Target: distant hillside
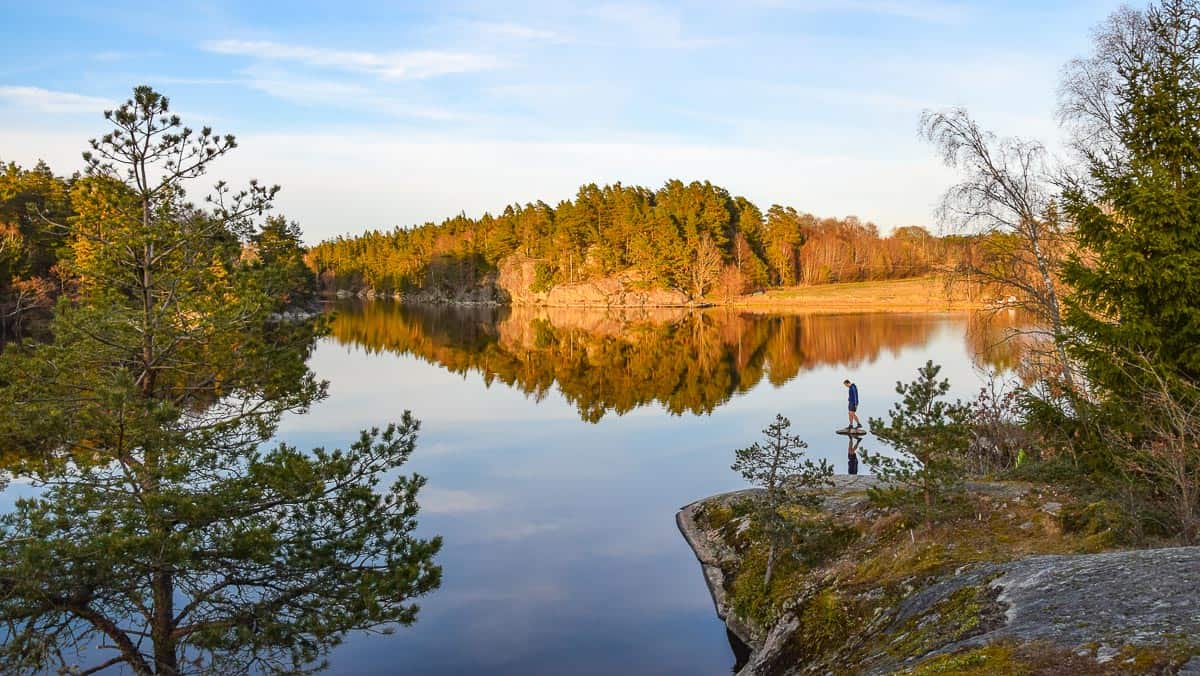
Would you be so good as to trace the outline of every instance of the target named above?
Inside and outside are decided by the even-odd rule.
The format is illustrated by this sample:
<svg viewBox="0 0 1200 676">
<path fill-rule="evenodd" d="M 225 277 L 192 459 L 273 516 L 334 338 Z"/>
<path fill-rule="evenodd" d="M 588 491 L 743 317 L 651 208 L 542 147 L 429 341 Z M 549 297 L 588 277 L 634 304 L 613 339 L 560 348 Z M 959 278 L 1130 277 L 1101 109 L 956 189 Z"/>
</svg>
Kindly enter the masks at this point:
<svg viewBox="0 0 1200 676">
<path fill-rule="evenodd" d="M 717 292 L 726 295 L 779 286 L 913 277 L 955 265 L 969 254 L 971 240 L 961 237 L 938 237 L 919 227 L 904 227 L 883 238 L 874 224 L 855 218 L 821 218 L 776 204 L 764 213 L 749 201 L 711 183 L 671 181 L 656 191 L 636 186 L 586 184 L 574 198 L 552 207 L 541 201 L 507 207 L 501 214 L 470 218 L 463 214 L 438 223 L 337 238 L 313 246 L 306 257 L 324 291 L 371 289 L 380 293 L 407 292 L 439 286 L 460 288 L 475 284 L 501 267 L 501 261 L 511 256 L 533 262 L 528 291 L 543 292 L 555 287 L 620 275 L 640 288 L 671 290 L 694 300 Z"/>
</svg>

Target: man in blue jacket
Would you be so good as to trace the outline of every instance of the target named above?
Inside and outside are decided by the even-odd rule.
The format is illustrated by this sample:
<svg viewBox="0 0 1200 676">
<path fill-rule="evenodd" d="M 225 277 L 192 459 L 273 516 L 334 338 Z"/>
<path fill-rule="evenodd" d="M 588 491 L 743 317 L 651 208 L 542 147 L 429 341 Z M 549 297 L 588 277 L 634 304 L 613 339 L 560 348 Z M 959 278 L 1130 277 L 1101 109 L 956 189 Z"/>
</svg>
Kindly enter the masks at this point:
<svg viewBox="0 0 1200 676">
<path fill-rule="evenodd" d="M 852 382 L 847 378 L 843 383 L 848 389 L 848 414 L 849 424 L 846 430 L 857 429 L 863 428 L 856 412 L 859 402 L 859 395 L 857 385 Z"/>
</svg>

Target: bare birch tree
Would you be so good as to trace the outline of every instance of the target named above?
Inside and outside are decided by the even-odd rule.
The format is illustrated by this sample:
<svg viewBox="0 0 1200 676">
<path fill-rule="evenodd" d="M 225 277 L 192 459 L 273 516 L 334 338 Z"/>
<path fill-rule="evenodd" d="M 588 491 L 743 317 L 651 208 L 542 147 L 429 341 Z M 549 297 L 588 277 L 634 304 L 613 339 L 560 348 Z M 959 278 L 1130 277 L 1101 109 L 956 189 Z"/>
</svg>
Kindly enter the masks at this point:
<svg viewBox="0 0 1200 676">
<path fill-rule="evenodd" d="M 960 171 L 961 181 L 946 190 L 938 214 L 946 225 L 979 233 L 984 251 L 980 261 L 963 264 L 966 272 L 1016 299 L 1014 304 L 1034 315 L 1041 335 L 1053 343 L 1052 352 L 1068 392 L 1076 393 L 1077 383 L 1063 340 L 1064 328 L 1058 273 L 1066 243 L 1066 228 L 1058 216 L 1044 146 L 1036 141 L 1017 138 L 1001 138 L 981 128 L 966 110 L 959 108 L 946 111 L 925 111 L 920 122 L 921 135 L 937 148 L 945 164 Z"/>
</svg>

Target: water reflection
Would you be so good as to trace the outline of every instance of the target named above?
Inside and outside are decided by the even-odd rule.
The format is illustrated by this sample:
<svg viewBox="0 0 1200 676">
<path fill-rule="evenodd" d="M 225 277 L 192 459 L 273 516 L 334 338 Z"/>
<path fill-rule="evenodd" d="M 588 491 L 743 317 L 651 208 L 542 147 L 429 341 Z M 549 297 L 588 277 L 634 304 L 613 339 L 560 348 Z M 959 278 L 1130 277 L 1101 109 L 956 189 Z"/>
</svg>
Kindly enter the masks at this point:
<svg viewBox="0 0 1200 676">
<path fill-rule="evenodd" d="M 331 381 L 330 397 L 307 414 L 286 421 L 280 438 L 303 447 L 336 445 L 359 430 L 411 408 L 422 422 L 421 438 L 410 469 L 430 479 L 423 492 L 420 533 L 443 535 L 443 587 L 423 603 L 421 621 L 391 637 L 351 637 L 330 659 L 337 674 L 416 673 L 446 676 L 461 674 L 689 674 L 726 672 L 734 659 L 693 553 L 679 536 L 673 516 L 679 507 L 700 497 L 746 487 L 730 467 L 734 449 L 746 446 L 777 413 L 784 413 L 808 445 L 811 457 L 849 471 L 848 440 L 833 433 L 845 425 L 846 377 L 859 385 L 863 418 L 884 416 L 897 397 L 893 386 L 931 358 L 943 364 L 955 397 L 970 397 L 978 390 L 977 367 L 984 362 L 976 354 L 1000 333 L 965 314 L 818 316 L 769 316 L 732 312 L 554 310 L 465 308 L 404 308 L 378 303 L 342 306 L 331 337 L 322 341 L 309 364 L 319 377 Z M 858 450 L 882 451 L 877 440 L 867 436 Z"/>
<path fill-rule="evenodd" d="M 875 362 L 882 354 L 896 355 L 904 348 L 925 345 L 940 325 L 928 315 L 861 314 L 849 315 L 765 315 L 727 310 L 643 309 L 605 310 L 562 308 L 413 307 L 380 302 L 338 305 L 332 332 L 337 341 L 374 353 L 409 354 L 458 374 L 480 373 L 488 386 L 497 380 L 539 401 L 556 387 L 586 421 L 597 422 L 608 413 L 622 414 L 655 403 L 674 415 L 708 413 L 765 380 L 778 387 L 815 368 L 831 365 L 851 369 Z M 1002 370 L 1013 367 L 1019 357 L 1019 344 L 1000 340 L 1017 318 L 984 319 L 960 314 L 948 321 L 965 323 L 962 333 L 979 364 Z"/>
<path fill-rule="evenodd" d="M 847 460 L 847 475 L 858 475 L 858 460 L 857 452 L 863 438 L 852 435 L 847 435 L 848 439 Z"/>
</svg>

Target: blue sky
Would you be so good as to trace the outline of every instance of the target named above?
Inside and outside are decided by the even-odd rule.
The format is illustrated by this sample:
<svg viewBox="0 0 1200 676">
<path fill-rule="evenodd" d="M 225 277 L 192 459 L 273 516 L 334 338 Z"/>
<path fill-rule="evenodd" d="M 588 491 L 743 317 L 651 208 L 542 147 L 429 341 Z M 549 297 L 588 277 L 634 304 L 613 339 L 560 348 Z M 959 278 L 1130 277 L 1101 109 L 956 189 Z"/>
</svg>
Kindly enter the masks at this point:
<svg viewBox="0 0 1200 676">
<path fill-rule="evenodd" d="M 887 228 L 914 223 L 933 226 L 932 207 L 952 178 L 915 134 L 920 110 L 961 104 L 995 131 L 1055 140 L 1054 104 L 1058 75 L 1066 60 L 1086 52 L 1092 27 L 1119 4 L 1108 0 L 1056 2 L 956 2 L 952 0 L 753 0 L 717 2 L 341 2 L 20 3 L 3 1 L 0 34 L 0 159 L 27 164 L 44 157 L 61 174 L 78 169 L 86 139 L 104 131 L 100 111 L 127 96 L 132 85 L 148 83 L 167 94 L 186 121 L 237 134 L 242 147 L 214 169 L 214 178 L 258 179 L 283 185 L 278 209 L 302 223 L 309 242 L 332 235 L 502 209 L 506 202 L 567 199 L 582 182 L 624 182 L 656 186 L 669 178 L 711 180 L 764 206 L 777 202 L 822 215 L 857 215 Z"/>
</svg>

